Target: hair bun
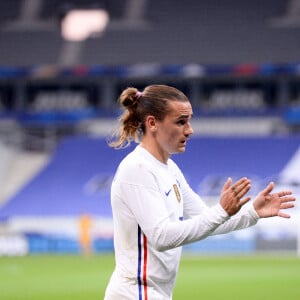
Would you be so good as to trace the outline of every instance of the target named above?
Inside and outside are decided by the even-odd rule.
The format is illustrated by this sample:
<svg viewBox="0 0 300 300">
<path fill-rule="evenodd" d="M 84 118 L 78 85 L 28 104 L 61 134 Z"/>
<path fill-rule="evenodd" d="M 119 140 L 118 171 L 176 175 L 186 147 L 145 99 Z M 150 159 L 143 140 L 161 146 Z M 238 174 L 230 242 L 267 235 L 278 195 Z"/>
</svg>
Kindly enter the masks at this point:
<svg viewBox="0 0 300 300">
<path fill-rule="evenodd" d="M 135 95 L 137 101 L 138 100 L 142 97 L 142 92 L 138 91 L 137 91 Z"/>
</svg>

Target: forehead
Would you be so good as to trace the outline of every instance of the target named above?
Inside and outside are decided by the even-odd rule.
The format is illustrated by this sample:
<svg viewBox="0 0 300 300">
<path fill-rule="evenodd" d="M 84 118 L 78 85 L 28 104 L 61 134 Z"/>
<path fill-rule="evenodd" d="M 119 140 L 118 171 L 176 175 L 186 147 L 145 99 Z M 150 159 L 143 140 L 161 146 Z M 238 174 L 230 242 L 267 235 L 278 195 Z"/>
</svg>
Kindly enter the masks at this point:
<svg viewBox="0 0 300 300">
<path fill-rule="evenodd" d="M 187 101 L 186 102 L 178 101 L 169 101 L 168 105 L 169 109 L 169 111 L 168 115 L 172 117 L 180 117 L 182 116 L 191 117 L 193 113 L 191 103 Z"/>
</svg>

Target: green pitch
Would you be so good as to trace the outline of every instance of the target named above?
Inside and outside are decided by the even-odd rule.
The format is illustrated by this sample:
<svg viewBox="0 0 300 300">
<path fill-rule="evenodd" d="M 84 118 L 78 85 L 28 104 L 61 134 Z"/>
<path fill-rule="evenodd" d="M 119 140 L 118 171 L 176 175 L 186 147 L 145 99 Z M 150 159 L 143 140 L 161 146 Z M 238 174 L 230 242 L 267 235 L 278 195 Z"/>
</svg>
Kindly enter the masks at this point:
<svg viewBox="0 0 300 300">
<path fill-rule="evenodd" d="M 221 257 L 215 256 L 190 256 L 184 255 L 182 260 L 175 290 L 173 300 L 192 300 L 196 299 L 215 300 L 266 300 L 270 299 L 275 300 L 300 300 L 300 259 L 293 256 L 230 256 Z M 18 258 L 0 257 L 0 300 L 6 300 L 98 300 L 103 299 L 104 291 L 114 266 L 114 259 L 112 255 L 100 255 L 92 257 L 68 256 L 33 256 Z"/>
</svg>

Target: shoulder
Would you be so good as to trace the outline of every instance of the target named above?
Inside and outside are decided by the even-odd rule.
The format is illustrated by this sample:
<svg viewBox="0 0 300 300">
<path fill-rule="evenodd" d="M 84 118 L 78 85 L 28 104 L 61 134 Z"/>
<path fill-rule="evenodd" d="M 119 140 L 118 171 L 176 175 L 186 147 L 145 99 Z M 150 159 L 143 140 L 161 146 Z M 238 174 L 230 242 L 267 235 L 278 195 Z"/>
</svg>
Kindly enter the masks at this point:
<svg viewBox="0 0 300 300">
<path fill-rule="evenodd" d="M 115 178 L 121 181 L 134 184 L 143 183 L 153 176 L 153 166 L 142 156 L 135 149 L 124 158 L 121 162 L 119 166 Z"/>
<path fill-rule="evenodd" d="M 177 182 L 181 187 L 186 186 L 187 181 L 186 180 L 185 176 L 177 164 L 171 159 L 169 159 L 168 164 L 170 171 L 176 179 Z"/>
<path fill-rule="evenodd" d="M 144 169 L 146 169 L 150 166 L 147 160 L 141 154 L 138 148 L 136 148 L 126 156 L 121 162 L 119 166 L 120 169 L 132 171 Z"/>
<path fill-rule="evenodd" d="M 171 171 L 172 170 L 175 174 L 179 174 L 182 175 L 182 172 L 178 165 L 176 164 L 174 160 L 170 159 L 168 161 L 168 165 Z"/>
</svg>

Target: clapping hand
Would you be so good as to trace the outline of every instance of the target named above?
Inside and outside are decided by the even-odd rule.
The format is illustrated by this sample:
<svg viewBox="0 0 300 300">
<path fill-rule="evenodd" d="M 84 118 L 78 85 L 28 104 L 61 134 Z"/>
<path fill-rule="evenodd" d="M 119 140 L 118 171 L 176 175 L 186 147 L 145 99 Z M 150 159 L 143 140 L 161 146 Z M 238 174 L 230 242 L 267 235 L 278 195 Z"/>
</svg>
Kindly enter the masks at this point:
<svg viewBox="0 0 300 300">
<path fill-rule="evenodd" d="M 289 214 L 282 212 L 282 210 L 294 207 L 294 202 L 296 199 L 292 194 L 292 192 L 288 190 L 284 190 L 276 193 L 271 193 L 275 186 L 274 182 L 270 182 L 266 188 L 260 192 L 258 194 L 254 201 L 253 205 L 258 215 L 262 218 L 277 216 L 284 218 L 290 218 Z"/>
<path fill-rule="evenodd" d="M 249 178 L 244 177 L 236 181 L 233 185 L 232 183 L 232 179 L 228 178 L 223 187 L 221 194 L 221 198 L 220 203 L 223 208 L 228 214 L 230 216 L 231 216 L 237 213 L 245 203 L 247 203 L 251 198 L 250 196 L 243 198 L 250 189 L 251 186 Z"/>
</svg>

